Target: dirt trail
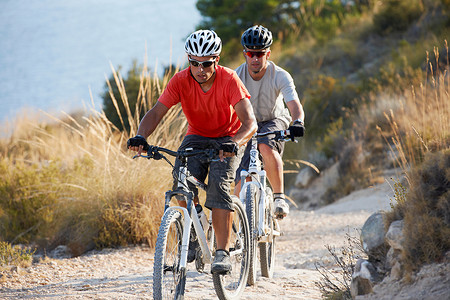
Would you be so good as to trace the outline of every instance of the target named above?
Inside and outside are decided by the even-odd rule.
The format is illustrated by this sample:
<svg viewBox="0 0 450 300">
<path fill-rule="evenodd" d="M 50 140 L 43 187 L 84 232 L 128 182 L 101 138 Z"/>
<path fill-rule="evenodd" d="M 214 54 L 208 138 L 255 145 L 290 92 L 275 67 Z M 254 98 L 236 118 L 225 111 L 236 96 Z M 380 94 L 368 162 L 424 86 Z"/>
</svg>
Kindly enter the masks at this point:
<svg viewBox="0 0 450 300">
<path fill-rule="evenodd" d="M 274 278 L 268 279 L 259 276 L 256 286 L 246 288 L 242 299 L 321 299 L 320 292 L 313 282 L 320 280 L 320 274 L 315 270 L 314 263 L 320 261 L 332 265 L 333 261 L 324 245 L 344 246 L 346 233 L 356 235 L 355 228 L 360 228 L 373 211 L 389 209 L 390 190 L 386 185 L 376 187 L 354 193 L 330 206 L 311 212 L 292 209 L 289 217 L 280 223 L 284 235 L 277 240 L 277 260 Z M 118 249 L 107 249 L 100 251 L 93 251 L 79 257 L 67 259 L 47 259 L 28 268 L 5 272 L 0 277 L 0 299 L 152 299 L 152 276 L 153 254 L 145 245 Z M 195 271 L 195 267 L 191 263 L 186 288 L 186 299 L 216 299 L 211 276 L 207 274 L 200 274 Z"/>
</svg>

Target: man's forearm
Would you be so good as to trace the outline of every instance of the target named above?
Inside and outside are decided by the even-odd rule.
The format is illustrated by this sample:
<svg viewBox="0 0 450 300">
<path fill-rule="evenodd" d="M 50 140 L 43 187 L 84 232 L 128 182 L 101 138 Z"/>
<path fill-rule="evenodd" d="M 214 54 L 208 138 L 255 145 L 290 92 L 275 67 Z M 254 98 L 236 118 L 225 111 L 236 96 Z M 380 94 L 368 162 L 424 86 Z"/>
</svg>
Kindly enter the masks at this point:
<svg viewBox="0 0 450 300">
<path fill-rule="evenodd" d="M 254 115 L 252 107 L 248 99 L 244 98 L 239 102 L 235 105 L 235 110 L 242 125 L 236 134 L 232 139 L 235 142 L 240 146 L 245 145 L 247 142 L 257 130 L 257 124 L 256 119 Z"/>
<path fill-rule="evenodd" d="M 291 115 L 292 120 L 296 120 L 299 119 L 303 121 L 301 122 L 304 122 L 305 116 L 303 108 L 299 100 L 293 100 L 286 103 L 287 106 Z"/>
<path fill-rule="evenodd" d="M 139 127 L 137 131 L 137 135 L 140 135 L 146 138 L 153 133 L 159 123 L 168 110 L 166 106 L 159 102 L 157 102 L 152 109 L 148 111 L 141 121 Z"/>
<path fill-rule="evenodd" d="M 249 122 L 249 124 L 243 124 L 236 134 L 232 139 L 234 141 L 240 146 L 245 145 L 252 136 L 253 136 L 257 129 L 256 120 L 253 122 Z"/>
</svg>

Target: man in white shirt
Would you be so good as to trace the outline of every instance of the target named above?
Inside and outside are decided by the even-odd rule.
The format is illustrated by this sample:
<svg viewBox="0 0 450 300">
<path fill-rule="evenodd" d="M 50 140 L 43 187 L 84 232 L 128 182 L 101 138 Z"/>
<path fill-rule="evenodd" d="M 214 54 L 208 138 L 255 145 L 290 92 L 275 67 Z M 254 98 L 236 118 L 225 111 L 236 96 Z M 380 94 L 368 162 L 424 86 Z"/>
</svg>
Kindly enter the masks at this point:
<svg viewBox="0 0 450 300">
<path fill-rule="evenodd" d="M 290 122 L 294 120 L 291 126 L 296 127 L 296 132 L 304 133 L 304 112 L 301 104 L 291 75 L 286 71 L 269 60 L 270 54 L 270 47 L 273 41 L 271 32 L 259 24 L 249 28 L 242 34 L 241 41 L 246 62 L 238 67 L 236 71 L 248 90 L 251 96 L 250 100 L 258 123 L 258 132 L 263 132 L 288 129 Z M 258 138 L 258 147 L 263 159 L 264 167 L 273 190 L 275 203 L 275 214 L 277 218 L 282 219 L 289 213 L 289 206 L 285 200 L 282 156 L 284 148 L 284 142 L 278 142 L 264 138 Z M 236 188 L 235 193 L 239 193 L 240 188 L 239 175 L 241 170 L 249 166 L 249 146 L 246 151 L 236 174 Z"/>
</svg>

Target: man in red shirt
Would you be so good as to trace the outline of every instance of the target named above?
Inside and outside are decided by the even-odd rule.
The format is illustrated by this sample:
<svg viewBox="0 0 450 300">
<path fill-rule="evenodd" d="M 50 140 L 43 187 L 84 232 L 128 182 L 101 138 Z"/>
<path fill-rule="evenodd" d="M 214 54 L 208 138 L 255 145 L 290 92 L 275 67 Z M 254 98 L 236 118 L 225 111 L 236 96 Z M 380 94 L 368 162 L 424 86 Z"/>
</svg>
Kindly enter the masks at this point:
<svg viewBox="0 0 450 300">
<path fill-rule="evenodd" d="M 249 100 L 250 96 L 242 82 L 234 71 L 218 64 L 222 45 L 221 40 L 214 31 L 206 30 L 198 30 L 188 37 L 185 44 L 185 50 L 188 56 L 190 66 L 176 74 L 169 82 L 166 88 L 152 109 L 143 117 L 136 136 L 128 140 L 128 148 L 141 153 L 146 142 L 146 138 L 153 132 L 163 117 L 173 105 L 180 103 L 188 122 L 188 128 L 187 133 L 179 149 L 191 148 L 198 149 L 209 148 L 211 144 L 219 145 L 219 151 L 220 161 L 206 163 L 194 158 L 189 160 L 188 168 L 192 175 L 200 180 L 204 180 L 210 171 L 205 206 L 212 210 L 212 220 L 216 236 L 217 250 L 211 269 L 212 273 L 225 273 L 231 270 L 231 266 L 228 251 L 232 220 L 232 211 L 230 191 L 243 149 L 238 152 L 239 146 L 244 145 L 256 131 L 256 120 Z M 198 191 L 195 198 L 198 202 Z M 188 262 L 193 259 L 188 257 Z"/>
</svg>

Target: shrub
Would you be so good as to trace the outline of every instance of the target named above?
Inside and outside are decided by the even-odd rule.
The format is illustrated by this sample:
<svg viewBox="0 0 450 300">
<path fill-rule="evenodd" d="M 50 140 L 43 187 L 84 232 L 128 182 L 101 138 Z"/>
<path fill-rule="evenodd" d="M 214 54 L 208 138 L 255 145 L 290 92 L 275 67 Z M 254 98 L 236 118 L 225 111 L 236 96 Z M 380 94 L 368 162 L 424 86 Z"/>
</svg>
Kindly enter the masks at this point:
<svg viewBox="0 0 450 300">
<path fill-rule="evenodd" d="M 325 204 L 329 204 L 349 194 L 353 191 L 364 188 L 373 184 L 374 178 L 371 176 L 370 167 L 363 153 L 362 143 L 349 139 L 346 145 L 342 145 L 339 157 L 339 163 L 338 167 L 339 177 L 336 184 L 328 189 L 321 198 Z"/>
<path fill-rule="evenodd" d="M 350 288 L 352 277 L 358 259 L 365 257 L 364 251 L 359 238 L 346 234 L 345 244 L 339 249 L 329 245 L 324 245 L 334 260 L 337 270 L 331 270 L 325 267 L 325 263 L 319 262 L 315 263 L 315 267 L 322 277 L 320 280 L 315 282 L 316 287 L 318 287 L 322 295 L 323 299 L 332 300 L 347 300 L 352 299 Z"/>
<path fill-rule="evenodd" d="M 2 239 L 19 243 L 28 243 L 34 238 L 41 238 L 39 232 L 46 231 L 51 228 L 50 224 L 55 217 L 53 208 L 57 200 L 56 194 L 56 190 L 62 175 L 59 169 L 62 166 L 57 162 L 53 162 L 39 166 L 37 165 L 28 165 L 18 162 L 13 165 L 7 160 L 0 160 L 0 206 L 1 210 L 0 219 L 0 229 Z"/>
<path fill-rule="evenodd" d="M 11 265 L 25 267 L 30 266 L 32 262 L 32 257 L 35 251 L 36 250 L 25 249 L 19 246 L 13 246 L 9 243 L 0 241 L 0 267 L 6 267 Z"/>
<path fill-rule="evenodd" d="M 417 269 L 424 264 L 435 262 L 440 260 L 450 248 L 450 150 L 447 150 L 439 152 L 426 154 L 425 159 L 421 166 L 415 169 L 410 176 L 411 184 L 411 189 L 408 195 L 407 205 L 404 208 L 404 232 L 405 238 L 404 257 L 406 270 L 413 271 Z"/>
<path fill-rule="evenodd" d="M 380 11 L 374 17 L 374 27 L 376 32 L 382 35 L 386 35 L 393 32 L 404 31 L 408 28 L 410 24 L 418 18 L 423 10 L 422 1 L 418 0 L 385 0 Z"/>
<path fill-rule="evenodd" d="M 308 88 L 305 92 L 305 98 L 309 100 L 304 103 L 305 111 L 309 113 L 308 118 L 309 132 L 313 134 L 322 134 L 329 129 L 326 125 L 330 126 L 334 122 L 338 122 L 339 118 L 343 118 L 345 121 L 346 109 L 352 106 L 354 100 L 358 95 L 357 88 L 352 84 L 346 83 L 345 79 L 338 79 L 328 76 L 320 75 L 316 80 L 312 81 L 310 85 L 315 88 Z"/>
<path fill-rule="evenodd" d="M 393 187 L 394 195 L 394 199 L 392 199 L 390 204 L 391 210 L 384 213 L 384 218 L 385 228 L 386 232 L 387 232 L 391 223 L 398 220 L 402 220 L 404 217 L 407 204 L 408 191 L 405 185 L 399 181 L 395 181 Z"/>
</svg>

